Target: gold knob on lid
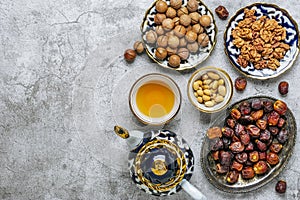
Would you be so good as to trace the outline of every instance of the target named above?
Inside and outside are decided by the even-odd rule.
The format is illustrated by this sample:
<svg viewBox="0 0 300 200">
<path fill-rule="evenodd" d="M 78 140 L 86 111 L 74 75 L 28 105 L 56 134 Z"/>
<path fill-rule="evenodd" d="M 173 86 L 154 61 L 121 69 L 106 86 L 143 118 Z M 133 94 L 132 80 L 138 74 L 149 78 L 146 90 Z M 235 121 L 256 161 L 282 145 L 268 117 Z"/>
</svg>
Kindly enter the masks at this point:
<svg viewBox="0 0 300 200">
<path fill-rule="evenodd" d="M 155 175 L 159 175 L 160 176 L 165 174 L 168 170 L 166 165 L 165 160 L 158 159 L 154 161 L 153 166 L 151 169 L 151 170 Z"/>
</svg>

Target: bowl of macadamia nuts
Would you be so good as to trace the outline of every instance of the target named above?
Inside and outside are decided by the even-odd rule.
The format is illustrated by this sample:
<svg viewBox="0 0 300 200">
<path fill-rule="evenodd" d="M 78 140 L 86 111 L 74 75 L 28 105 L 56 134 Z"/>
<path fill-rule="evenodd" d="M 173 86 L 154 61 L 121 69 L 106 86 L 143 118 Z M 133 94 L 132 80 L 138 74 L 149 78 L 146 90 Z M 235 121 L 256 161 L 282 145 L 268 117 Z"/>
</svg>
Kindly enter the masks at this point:
<svg viewBox="0 0 300 200">
<path fill-rule="evenodd" d="M 178 70 L 183 70 L 193 68 L 200 64 L 202 62 L 209 56 L 215 45 L 216 41 L 217 28 L 215 22 L 212 12 L 200 1 L 194 0 L 156 0 L 146 12 L 143 22 L 141 26 L 142 36 L 145 46 L 146 51 L 150 58 L 163 67 Z"/>
<path fill-rule="evenodd" d="M 229 75 L 223 70 L 219 68 L 209 66 L 207 67 L 203 67 L 193 73 L 188 82 L 187 91 L 188 89 L 188 97 L 191 103 L 199 110 L 206 113 L 212 113 L 220 111 L 224 109 L 229 103 L 232 97 L 233 91 L 233 86 L 232 81 Z"/>
</svg>

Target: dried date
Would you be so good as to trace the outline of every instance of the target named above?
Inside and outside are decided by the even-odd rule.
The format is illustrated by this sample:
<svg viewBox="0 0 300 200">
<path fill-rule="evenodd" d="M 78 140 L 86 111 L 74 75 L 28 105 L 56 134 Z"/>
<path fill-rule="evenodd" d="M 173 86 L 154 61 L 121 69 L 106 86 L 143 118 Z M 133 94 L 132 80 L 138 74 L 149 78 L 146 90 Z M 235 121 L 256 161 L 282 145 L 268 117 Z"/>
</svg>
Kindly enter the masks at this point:
<svg viewBox="0 0 300 200">
<path fill-rule="evenodd" d="M 288 131 L 286 129 L 282 129 L 278 134 L 277 136 L 277 140 L 282 144 L 283 144 L 288 140 L 289 134 L 288 136 Z"/>
<path fill-rule="evenodd" d="M 269 152 L 267 155 L 267 162 L 271 165 L 275 165 L 279 163 L 279 157 L 276 153 L 272 152 Z"/>
<path fill-rule="evenodd" d="M 285 181 L 281 180 L 279 181 L 278 181 L 275 187 L 276 192 L 281 193 L 285 193 L 286 191 L 286 189 L 287 185 Z"/>
<path fill-rule="evenodd" d="M 216 170 L 218 174 L 226 174 L 228 172 L 229 168 L 228 166 L 221 165 L 219 162 L 216 166 Z"/>
<path fill-rule="evenodd" d="M 266 162 L 264 161 L 258 161 L 255 165 L 254 163 L 253 169 L 255 173 L 259 175 L 264 174 L 267 172 L 268 168 L 268 166 Z"/>
<path fill-rule="evenodd" d="M 243 152 L 243 151 L 245 147 L 242 143 L 238 141 L 239 142 L 235 142 L 231 143 L 231 146 L 230 144 L 229 148 L 233 153 L 238 153 Z"/>
<path fill-rule="evenodd" d="M 223 20 L 227 19 L 227 18 L 229 15 L 229 13 L 225 7 L 220 5 L 221 6 L 218 6 L 215 10 L 215 11 L 219 18 Z"/>
<path fill-rule="evenodd" d="M 243 77 L 239 77 L 235 79 L 235 86 L 236 90 L 241 91 L 245 90 L 245 89 L 247 85 L 247 80 Z"/>
<path fill-rule="evenodd" d="M 287 106 L 286 103 L 282 102 L 284 101 L 278 100 L 274 103 L 274 109 L 278 114 L 283 115 L 285 114 L 287 110 Z"/>
<path fill-rule="evenodd" d="M 227 151 L 221 151 L 219 157 L 220 163 L 221 165 L 229 167 L 231 163 L 231 153 Z"/>
<path fill-rule="evenodd" d="M 237 182 L 239 177 L 239 172 L 238 172 L 234 170 L 232 171 L 230 171 L 227 176 L 226 181 L 231 184 L 233 184 Z"/>
<path fill-rule="evenodd" d="M 283 81 L 279 83 L 278 88 L 280 94 L 282 95 L 286 95 L 288 92 L 289 85 L 288 82 L 284 81 Z"/>
<path fill-rule="evenodd" d="M 247 153 L 243 152 L 242 153 L 236 154 L 235 157 L 236 161 L 237 161 L 242 164 L 246 162 L 248 158 L 248 157 Z"/>
<path fill-rule="evenodd" d="M 255 173 L 252 167 L 250 166 L 243 168 L 242 173 L 242 178 L 245 179 L 252 179 L 255 175 Z"/>
</svg>

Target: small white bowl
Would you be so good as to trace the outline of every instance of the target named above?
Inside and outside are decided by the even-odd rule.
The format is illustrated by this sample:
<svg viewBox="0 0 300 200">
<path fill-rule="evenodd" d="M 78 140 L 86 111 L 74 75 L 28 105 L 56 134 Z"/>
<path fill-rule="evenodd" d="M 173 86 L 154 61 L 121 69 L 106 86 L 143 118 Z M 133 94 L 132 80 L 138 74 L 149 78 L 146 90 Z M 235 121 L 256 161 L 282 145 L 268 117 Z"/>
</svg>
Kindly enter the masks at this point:
<svg viewBox="0 0 300 200">
<path fill-rule="evenodd" d="M 229 75 L 222 69 L 214 67 L 209 66 L 207 67 L 203 67 L 193 73 L 189 80 L 187 90 L 189 99 L 192 104 L 199 110 L 206 113 L 212 113 L 220 111 L 224 109 L 229 103 L 232 97 L 233 93 L 233 84 L 231 79 Z M 201 76 L 209 72 L 213 72 L 219 75 L 224 81 L 224 85 L 226 88 L 226 94 L 223 101 L 211 107 L 208 107 L 203 104 L 198 102 L 197 99 L 194 94 L 193 83 L 201 78 Z"/>
<path fill-rule="evenodd" d="M 157 73 L 152 73 L 143 76 L 136 81 L 133 85 L 130 91 L 129 96 L 129 105 L 132 112 L 142 123 L 150 125 L 162 125 L 169 122 L 170 121 L 176 116 L 179 111 L 181 104 L 182 98 L 180 90 L 177 84 L 169 77 L 165 75 Z M 161 117 L 156 117 L 158 118 L 147 116 L 140 111 L 137 105 L 136 100 L 136 96 L 138 91 L 140 87 L 149 83 L 155 83 L 160 84 L 170 89 L 174 94 L 175 99 L 174 100 L 174 105 L 171 111 L 167 114 Z"/>
</svg>

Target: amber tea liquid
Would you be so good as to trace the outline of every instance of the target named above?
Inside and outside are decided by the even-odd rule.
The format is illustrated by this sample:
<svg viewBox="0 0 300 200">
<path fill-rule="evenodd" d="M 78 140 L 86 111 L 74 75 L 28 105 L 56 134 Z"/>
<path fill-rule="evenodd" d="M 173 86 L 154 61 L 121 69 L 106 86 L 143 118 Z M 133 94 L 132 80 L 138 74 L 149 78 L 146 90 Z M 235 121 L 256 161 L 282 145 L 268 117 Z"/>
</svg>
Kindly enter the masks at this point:
<svg viewBox="0 0 300 200">
<path fill-rule="evenodd" d="M 161 84 L 157 83 L 149 83 L 142 85 L 138 90 L 136 96 L 136 101 L 138 109 L 145 115 L 149 117 L 157 118 L 162 117 L 170 113 L 174 105 L 175 100 L 175 96 L 173 92 L 167 87 Z"/>
</svg>

